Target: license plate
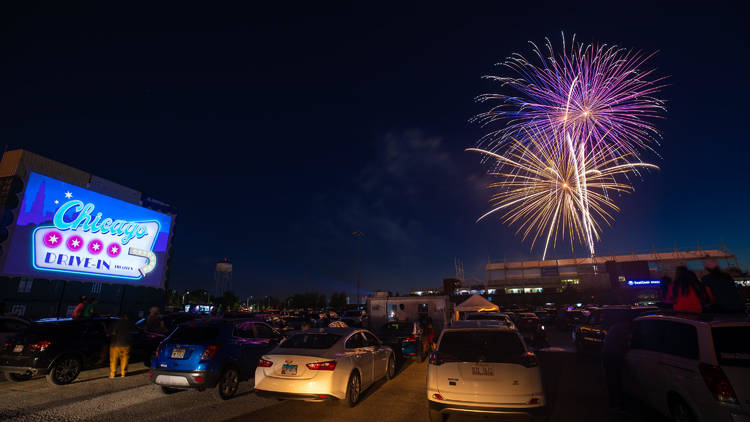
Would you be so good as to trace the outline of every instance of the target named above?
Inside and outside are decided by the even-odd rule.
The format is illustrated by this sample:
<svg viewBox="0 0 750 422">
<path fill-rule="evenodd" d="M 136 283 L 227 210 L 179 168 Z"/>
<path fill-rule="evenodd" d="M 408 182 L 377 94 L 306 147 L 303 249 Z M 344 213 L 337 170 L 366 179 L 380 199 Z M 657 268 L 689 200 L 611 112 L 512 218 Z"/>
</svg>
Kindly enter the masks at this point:
<svg viewBox="0 0 750 422">
<path fill-rule="evenodd" d="M 13 352 L 18 353 L 22 352 L 24 348 L 24 346 L 22 345 L 16 345 L 13 350 Z"/>
<path fill-rule="evenodd" d="M 182 349 L 174 348 L 171 354 L 171 358 L 176 359 L 183 359 L 185 355 L 185 349 Z"/>
<path fill-rule="evenodd" d="M 477 376 L 494 376 L 494 373 L 493 368 L 489 367 L 472 367 L 472 375 Z"/>
<path fill-rule="evenodd" d="M 297 365 L 287 364 L 283 364 L 281 370 L 281 375 L 293 376 L 297 375 Z"/>
</svg>

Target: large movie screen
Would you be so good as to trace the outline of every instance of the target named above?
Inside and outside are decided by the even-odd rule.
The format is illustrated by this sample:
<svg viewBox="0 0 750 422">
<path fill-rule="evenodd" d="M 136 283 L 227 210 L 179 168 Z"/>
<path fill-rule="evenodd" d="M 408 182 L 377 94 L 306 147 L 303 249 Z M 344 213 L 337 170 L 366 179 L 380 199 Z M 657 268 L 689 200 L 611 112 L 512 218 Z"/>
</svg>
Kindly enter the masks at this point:
<svg viewBox="0 0 750 422">
<path fill-rule="evenodd" d="M 29 177 L 10 242 L 10 246 L 3 270 L 6 275 L 15 275 L 135 284 L 152 287 L 163 287 L 166 268 L 166 255 L 170 238 L 171 216 L 145 208 L 32 172 Z"/>
</svg>

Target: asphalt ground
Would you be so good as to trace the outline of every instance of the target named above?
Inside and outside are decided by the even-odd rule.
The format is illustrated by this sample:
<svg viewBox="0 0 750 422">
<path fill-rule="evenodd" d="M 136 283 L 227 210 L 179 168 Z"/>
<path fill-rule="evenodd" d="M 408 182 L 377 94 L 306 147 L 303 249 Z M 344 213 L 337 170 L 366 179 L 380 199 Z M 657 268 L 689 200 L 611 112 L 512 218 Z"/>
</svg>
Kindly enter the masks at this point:
<svg viewBox="0 0 750 422">
<path fill-rule="evenodd" d="M 86 371 L 72 384 L 65 386 L 52 386 L 42 377 L 19 383 L 0 381 L 0 421 L 182 421 L 275 421 L 284 422 L 391 421 L 420 422 L 427 421 L 427 404 L 425 392 L 426 363 L 408 361 L 393 380 L 378 382 L 364 393 L 360 403 L 354 408 L 345 407 L 335 402 L 311 403 L 296 401 L 281 401 L 261 398 L 252 393 L 252 382 L 243 382 L 236 398 L 225 401 L 217 400 L 210 390 L 201 392 L 192 390 L 166 395 L 156 386 L 149 383 L 147 368 L 139 364 L 130 366 L 128 377 L 109 379 L 107 368 Z M 600 365 L 594 357 L 576 357 L 569 332 L 550 331 L 551 347 L 538 351 L 549 408 L 550 421 L 633 421 L 664 422 L 664 418 L 637 403 L 630 403 L 625 411 L 613 411 L 608 407 L 606 390 Z M 453 422 L 468 421 L 492 421 L 500 419 L 490 416 L 456 415 L 448 419 Z"/>
</svg>

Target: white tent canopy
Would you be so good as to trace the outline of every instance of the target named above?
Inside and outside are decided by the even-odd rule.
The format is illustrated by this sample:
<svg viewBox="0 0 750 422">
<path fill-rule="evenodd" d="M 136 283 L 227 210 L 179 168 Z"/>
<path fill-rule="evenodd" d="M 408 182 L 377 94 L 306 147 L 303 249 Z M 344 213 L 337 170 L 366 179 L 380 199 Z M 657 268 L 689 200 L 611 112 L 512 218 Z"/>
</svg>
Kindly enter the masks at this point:
<svg viewBox="0 0 750 422">
<path fill-rule="evenodd" d="M 455 307 L 455 311 L 462 312 L 470 312 L 491 311 L 495 311 L 499 310 L 499 307 L 476 293 L 466 300 Z"/>
</svg>

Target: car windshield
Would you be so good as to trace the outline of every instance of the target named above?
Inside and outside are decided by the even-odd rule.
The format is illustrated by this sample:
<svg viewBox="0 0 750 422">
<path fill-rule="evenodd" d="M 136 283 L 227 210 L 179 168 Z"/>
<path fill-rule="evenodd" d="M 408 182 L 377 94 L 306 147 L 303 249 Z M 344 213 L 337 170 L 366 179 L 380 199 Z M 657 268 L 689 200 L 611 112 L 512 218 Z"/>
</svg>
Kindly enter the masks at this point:
<svg viewBox="0 0 750 422">
<path fill-rule="evenodd" d="M 734 366 L 750 366 L 750 325 L 744 325 L 742 326 L 720 327 L 713 327 L 712 332 L 717 358 L 721 365 Z"/>
<path fill-rule="evenodd" d="M 174 333 L 170 337 L 170 342 L 177 343 L 199 343 L 215 339 L 219 334 L 219 327 L 212 325 L 189 325 L 178 327 Z"/>
<path fill-rule="evenodd" d="M 279 347 L 284 348 L 318 349 L 329 349 L 342 337 L 339 335 L 328 333 L 305 333 L 303 334 L 297 334 L 292 336 L 283 342 Z"/>
<path fill-rule="evenodd" d="M 518 363 L 526 349 L 516 333 L 505 331 L 481 330 L 461 330 L 459 331 L 449 331 L 444 334 L 439 346 L 438 352 L 462 362 Z"/>
</svg>

